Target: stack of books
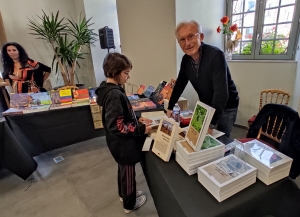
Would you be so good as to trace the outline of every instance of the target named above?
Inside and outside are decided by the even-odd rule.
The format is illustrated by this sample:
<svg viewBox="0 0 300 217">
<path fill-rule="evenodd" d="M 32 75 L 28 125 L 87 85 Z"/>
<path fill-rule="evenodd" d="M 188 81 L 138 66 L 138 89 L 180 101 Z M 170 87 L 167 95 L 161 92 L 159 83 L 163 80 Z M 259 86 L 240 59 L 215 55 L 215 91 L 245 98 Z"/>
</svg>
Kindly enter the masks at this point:
<svg viewBox="0 0 300 217">
<path fill-rule="evenodd" d="M 198 180 L 216 199 L 220 202 L 226 199 L 256 182 L 256 175 L 257 169 L 251 165 L 240 159 L 234 155 L 231 154 L 227 156 L 200 167 L 198 169 Z"/>
<path fill-rule="evenodd" d="M 175 158 L 178 164 L 190 175 L 197 173 L 197 169 L 201 166 L 220 158 L 224 157 L 225 145 L 210 135 L 206 135 L 206 136 L 202 145 L 201 150 L 197 151 L 194 150 L 189 144 L 186 140 L 177 141 L 176 144 L 176 158 Z"/>
<path fill-rule="evenodd" d="M 267 185 L 269 185 L 275 182 L 288 176 L 290 171 L 291 166 L 293 159 L 279 152 L 259 141 L 257 139 L 244 143 L 243 148 L 245 150 L 241 150 L 240 146 L 237 146 L 235 152 L 241 151 L 245 152 L 245 158 L 246 162 L 252 165 L 257 168 L 258 172 L 256 177 Z"/>
</svg>

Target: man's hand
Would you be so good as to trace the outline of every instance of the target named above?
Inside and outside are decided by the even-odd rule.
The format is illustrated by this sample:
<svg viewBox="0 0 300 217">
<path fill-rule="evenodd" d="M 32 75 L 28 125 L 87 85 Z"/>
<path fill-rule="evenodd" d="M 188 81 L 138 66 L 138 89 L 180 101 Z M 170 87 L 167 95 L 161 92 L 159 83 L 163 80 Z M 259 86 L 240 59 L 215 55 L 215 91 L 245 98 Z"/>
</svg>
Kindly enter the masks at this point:
<svg viewBox="0 0 300 217">
<path fill-rule="evenodd" d="M 166 114 L 168 118 L 170 118 L 172 114 L 172 110 L 167 109 L 167 113 Z"/>
<path fill-rule="evenodd" d="M 208 134 L 212 135 L 213 133 L 213 129 L 209 128 L 208 129 L 207 135 Z"/>
</svg>

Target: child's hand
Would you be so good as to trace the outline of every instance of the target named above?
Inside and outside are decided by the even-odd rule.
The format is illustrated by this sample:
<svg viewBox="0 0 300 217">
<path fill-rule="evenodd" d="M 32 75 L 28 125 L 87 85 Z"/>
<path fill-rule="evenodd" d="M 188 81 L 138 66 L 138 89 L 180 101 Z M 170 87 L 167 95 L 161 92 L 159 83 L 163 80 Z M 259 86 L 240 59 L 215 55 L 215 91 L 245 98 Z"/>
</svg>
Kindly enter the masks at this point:
<svg viewBox="0 0 300 217">
<path fill-rule="evenodd" d="M 145 131 L 144 135 L 145 134 L 148 134 L 152 129 L 152 127 L 150 126 L 146 126 Z"/>
</svg>

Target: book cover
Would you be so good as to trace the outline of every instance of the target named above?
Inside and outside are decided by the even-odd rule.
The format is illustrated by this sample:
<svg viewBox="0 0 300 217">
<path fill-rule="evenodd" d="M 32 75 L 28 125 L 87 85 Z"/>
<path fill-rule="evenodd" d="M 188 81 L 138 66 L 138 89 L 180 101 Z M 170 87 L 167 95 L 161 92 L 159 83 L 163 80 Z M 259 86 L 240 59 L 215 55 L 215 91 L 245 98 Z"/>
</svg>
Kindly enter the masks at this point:
<svg viewBox="0 0 300 217">
<path fill-rule="evenodd" d="M 156 104 L 149 99 L 147 98 L 142 98 L 140 99 L 131 101 L 132 108 L 134 111 L 138 111 L 143 110 L 153 109 L 157 108 Z"/>
<path fill-rule="evenodd" d="M 31 98 L 30 101 L 30 106 L 33 107 L 45 105 L 50 105 L 51 103 L 51 99 L 49 93 L 50 92 L 39 92 L 37 93 L 29 93 L 29 97 Z"/>
<path fill-rule="evenodd" d="M 145 89 L 145 90 L 143 94 L 145 94 L 143 95 L 149 98 L 153 92 L 154 91 L 154 87 L 150 85 Z"/>
<path fill-rule="evenodd" d="M 274 149 L 255 139 L 254 140 L 247 142 L 243 144 L 244 148 L 244 151 L 250 156 L 261 162 L 261 163 L 270 168 L 273 168 L 280 165 L 292 160 L 291 158 L 279 152 Z"/>
<path fill-rule="evenodd" d="M 225 157 L 208 164 L 201 167 L 199 169 L 206 172 L 204 174 L 218 186 L 220 187 L 224 186 L 232 181 L 236 180 L 241 177 L 257 169 L 255 168 L 233 155 L 229 155 Z"/>
<path fill-rule="evenodd" d="M 23 114 L 38 112 L 43 111 L 47 111 L 49 110 L 51 105 L 47 104 L 49 105 L 45 105 L 33 106 L 29 107 L 23 110 Z"/>
<path fill-rule="evenodd" d="M 160 95 L 159 93 L 155 99 L 156 102 L 161 105 L 162 103 L 163 105 L 164 100 L 166 97 L 169 91 L 170 87 L 170 83 L 167 83 L 164 87 L 160 93 Z"/>
<path fill-rule="evenodd" d="M 170 83 L 170 87 L 168 93 L 166 97 L 167 101 L 168 99 L 169 101 L 172 94 L 172 92 L 176 83 L 176 79 L 170 79 L 172 80 L 168 83 Z"/>
<path fill-rule="evenodd" d="M 197 101 L 193 114 L 192 118 L 189 125 L 186 137 L 185 138 L 191 146 L 195 151 L 199 151 L 200 150 L 206 135 L 212 118 L 215 111 L 215 109 L 199 101 Z"/>
<path fill-rule="evenodd" d="M 72 96 L 71 89 L 61 89 L 63 90 L 59 90 L 60 102 L 61 106 L 63 104 L 72 104 Z"/>
<path fill-rule="evenodd" d="M 127 97 L 130 102 L 140 99 L 138 95 L 130 94 L 131 95 L 127 95 Z"/>
<path fill-rule="evenodd" d="M 209 135 L 206 135 L 202 145 L 201 150 L 209 149 L 210 148 L 221 145 L 222 143 L 214 138 L 214 137 L 208 134 Z"/>
<path fill-rule="evenodd" d="M 166 162 L 170 161 L 169 160 L 175 144 L 175 140 L 177 133 L 178 128 L 178 124 L 171 118 L 163 117 L 160 122 L 155 138 L 154 144 L 153 145 L 152 152 L 156 154 L 159 157 Z"/>
<path fill-rule="evenodd" d="M 97 96 L 95 92 L 95 89 L 96 91 L 97 87 L 92 87 L 94 88 L 90 88 L 88 89 L 89 93 L 90 104 L 96 104 L 97 102 L 96 103 Z"/>
<path fill-rule="evenodd" d="M 73 91 L 73 95 L 74 101 L 78 100 L 78 101 L 82 100 L 84 101 L 88 101 L 89 99 L 89 93 L 88 89 L 74 89 Z"/>
<path fill-rule="evenodd" d="M 142 95 L 144 93 L 146 86 L 144 85 L 140 85 L 140 86 L 137 91 L 138 96 L 139 95 Z"/>
<path fill-rule="evenodd" d="M 51 106 L 53 107 L 61 105 L 60 104 L 60 98 L 59 91 L 55 90 L 51 90 L 50 93 L 51 104 L 52 104 Z"/>
<path fill-rule="evenodd" d="M 18 108 L 20 109 L 28 107 L 30 105 L 30 101 L 31 99 L 28 94 L 29 93 L 11 93 L 10 96 L 10 108 Z"/>
<path fill-rule="evenodd" d="M 161 93 L 165 86 L 166 86 L 167 82 L 165 81 L 161 81 L 155 90 L 152 95 L 152 100 L 156 103 L 161 102 L 159 101 L 163 101 L 163 99 L 164 99 L 162 94 Z"/>
</svg>

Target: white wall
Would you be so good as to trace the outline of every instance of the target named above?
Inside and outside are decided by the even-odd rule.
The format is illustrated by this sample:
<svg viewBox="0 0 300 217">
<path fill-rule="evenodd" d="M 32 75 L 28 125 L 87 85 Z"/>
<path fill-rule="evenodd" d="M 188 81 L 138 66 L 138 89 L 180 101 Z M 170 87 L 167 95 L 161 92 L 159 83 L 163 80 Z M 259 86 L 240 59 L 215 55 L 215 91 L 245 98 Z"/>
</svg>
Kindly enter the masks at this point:
<svg viewBox="0 0 300 217">
<path fill-rule="evenodd" d="M 151 84 L 156 87 L 161 80 L 170 81 L 170 79 L 176 77 L 176 56 L 175 45 L 176 41 L 174 36 L 175 20 L 175 4 L 174 0 L 153 0 L 149 1 L 143 0 L 139 1 L 135 0 L 117 0 L 117 6 L 120 30 L 120 34 L 122 49 L 122 53 L 128 56 L 133 63 L 133 68 L 129 82 L 138 85 L 142 84 L 147 85 Z"/>
<path fill-rule="evenodd" d="M 220 20 L 225 14 L 225 0 L 208 0 L 210 1 L 189 0 L 188 2 L 185 0 L 175 0 L 176 4 L 176 25 L 182 21 L 196 20 L 202 24 L 202 30 L 204 34 L 204 43 L 210 44 L 219 48 L 223 50 L 223 39 L 222 34 L 217 34 L 216 29 L 220 24 Z M 198 96 L 192 86 L 189 82 L 185 90 L 182 95 L 189 100 L 189 108 L 193 109 L 197 100 L 199 100 Z M 177 43 L 176 47 L 177 67 L 177 73 L 179 72 L 181 60 L 183 55 L 183 53 L 179 45 Z"/>
<path fill-rule="evenodd" d="M 22 45 L 28 53 L 29 57 L 35 60 L 43 63 L 51 67 L 52 64 L 53 54 L 52 48 L 42 40 L 36 40 L 37 37 L 29 34 L 28 18 L 37 20 L 37 15 L 41 16 L 43 9 L 48 15 L 51 12 L 56 13 L 59 9 L 59 17 L 73 18 L 75 21 L 77 18 L 77 13 L 84 8 L 80 4 L 80 0 L 76 0 L 77 3 L 76 6 L 74 0 L 28 0 L 24 1 L 18 0 L 0 0 L 0 9 L 1 11 L 5 29 L 6 31 L 7 41 L 13 41 L 18 43 Z M 87 71 L 91 72 L 90 76 L 93 76 L 93 68 L 87 68 L 83 66 L 83 68 Z M 53 72 L 56 71 L 54 67 Z M 54 73 L 50 76 L 53 77 Z M 62 84 L 63 82 L 59 83 Z"/>
<path fill-rule="evenodd" d="M 120 45 L 119 27 L 118 23 L 116 3 L 116 0 L 83 0 L 84 4 L 85 12 L 87 17 L 92 17 L 94 23 L 91 27 L 98 35 L 98 30 L 106 26 L 113 29 L 114 37 L 114 41 L 116 49 L 115 50 L 117 52 L 121 52 Z M 108 51 L 101 49 L 99 40 L 95 45 L 91 47 L 91 49 L 94 71 L 95 71 L 96 83 L 97 87 L 103 80 L 107 80 L 106 79 L 103 73 L 102 63 Z M 109 51 L 114 53 L 114 48 Z"/>
<path fill-rule="evenodd" d="M 230 70 L 238 89 L 240 98 L 240 102 L 236 124 L 247 126 L 247 122 L 249 118 L 258 113 L 259 105 L 260 94 L 261 90 L 266 89 L 281 89 L 288 92 L 293 96 L 296 68 L 297 64 L 295 61 L 291 62 L 275 61 L 272 62 L 268 61 L 229 61 L 228 63 Z M 289 105 L 293 105 L 293 97 L 290 98 Z"/>
<path fill-rule="evenodd" d="M 299 115 L 300 113 L 300 49 L 299 51 L 300 43 L 300 38 L 299 36 L 298 45 L 298 51 L 297 49 L 295 60 L 298 61 L 296 72 L 295 80 L 294 85 L 295 85 L 294 90 L 292 96 L 293 100 L 292 107 L 293 108 L 298 111 Z"/>
</svg>

